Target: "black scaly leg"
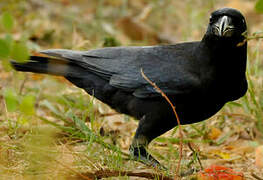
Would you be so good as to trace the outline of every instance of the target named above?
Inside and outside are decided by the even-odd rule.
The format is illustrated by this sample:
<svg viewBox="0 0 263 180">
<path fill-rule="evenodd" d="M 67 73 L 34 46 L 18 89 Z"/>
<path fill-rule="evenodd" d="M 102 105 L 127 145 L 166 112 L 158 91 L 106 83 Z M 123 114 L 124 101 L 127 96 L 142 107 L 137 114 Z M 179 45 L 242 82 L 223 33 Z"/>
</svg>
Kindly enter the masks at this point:
<svg viewBox="0 0 263 180">
<path fill-rule="evenodd" d="M 147 152 L 147 147 L 150 142 L 155 138 L 172 128 L 176 125 L 171 119 L 164 123 L 162 122 L 162 118 L 160 113 L 157 112 L 153 114 L 144 115 L 141 119 L 131 146 L 130 147 L 130 153 L 132 157 L 136 160 L 141 162 L 149 166 L 156 167 L 160 169 L 167 169 L 158 162 L 151 154 Z"/>
</svg>

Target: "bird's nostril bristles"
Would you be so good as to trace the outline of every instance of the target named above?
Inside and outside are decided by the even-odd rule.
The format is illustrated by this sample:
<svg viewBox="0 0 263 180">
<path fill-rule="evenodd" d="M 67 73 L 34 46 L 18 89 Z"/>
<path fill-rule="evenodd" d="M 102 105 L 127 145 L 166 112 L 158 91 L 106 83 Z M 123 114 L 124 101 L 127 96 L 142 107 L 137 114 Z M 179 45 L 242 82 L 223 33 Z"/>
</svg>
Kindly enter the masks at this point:
<svg viewBox="0 0 263 180">
<path fill-rule="evenodd" d="M 219 26 L 215 25 L 215 28 L 219 31 L 220 30 Z"/>
</svg>

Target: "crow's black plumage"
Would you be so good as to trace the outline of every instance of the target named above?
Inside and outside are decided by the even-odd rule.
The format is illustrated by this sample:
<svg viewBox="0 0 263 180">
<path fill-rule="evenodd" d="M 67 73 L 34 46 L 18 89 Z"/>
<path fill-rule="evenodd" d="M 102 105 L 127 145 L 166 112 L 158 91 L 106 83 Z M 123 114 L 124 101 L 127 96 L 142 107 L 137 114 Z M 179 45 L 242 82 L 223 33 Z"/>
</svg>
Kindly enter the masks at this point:
<svg viewBox="0 0 263 180">
<path fill-rule="evenodd" d="M 19 71 L 26 71 L 51 74 L 64 76 L 74 84 L 121 113 L 127 114 L 140 120 L 133 142 L 130 149 L 132 154 L 135 158 L 144 162 L 155 166 L 159 164 L 146 150 L 146 146 L 155 138 L 176 126 L 177 122 L 170 106 L 141 75 L 140 70 L 142 69 L 147 77 L 158 85 L 175 105 L 182 124 L 188 124 L 198 122 L 206 119 L 210 117 L 220 110 L 226 102 L 236 100 L 244 95 L 247 90 L 246 72 L 247 46 L 246 42 L 239 46 L 237 45 L 245 40 L 242 34 L 246 32 L 246 24 L 245 19 L 239 11 L 229 8 L 224 8 L 216 11 L 211 14 L 210 21 L 206 32 L 201 41 L 183 43 L 172 45 L 137 47 L 120 47 L 108 48 L 86 51 L 80 51 L 62 50 L 58 49 L 41 51 L 46 57 L 31 56 L 29 62 L 25 63 L 12 62 L 13 67 Z"/>
</svg>

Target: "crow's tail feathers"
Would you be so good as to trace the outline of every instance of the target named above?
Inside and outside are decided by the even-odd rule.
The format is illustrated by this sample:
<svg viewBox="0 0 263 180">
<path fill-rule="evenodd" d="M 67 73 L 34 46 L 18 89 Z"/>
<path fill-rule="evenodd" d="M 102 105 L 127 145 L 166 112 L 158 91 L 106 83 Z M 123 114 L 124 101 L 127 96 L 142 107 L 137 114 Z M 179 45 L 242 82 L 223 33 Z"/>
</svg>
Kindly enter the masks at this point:
<svg viewBox="0 0 263 180">
<path fill-rule="evenodd" d="M 69 61 L 70 60 L 59 58 L 45 57 L 39 56 L 30 56 L 30 60 L 24 63 L 17 62 L 12 60 L 10 62 L 13 68 L 18 71 L 30 72 L 39 73 L 50 74 L 54 75 L 65 76 L 77 77 L 86 70 L 82 67 Z"/>
</svg>

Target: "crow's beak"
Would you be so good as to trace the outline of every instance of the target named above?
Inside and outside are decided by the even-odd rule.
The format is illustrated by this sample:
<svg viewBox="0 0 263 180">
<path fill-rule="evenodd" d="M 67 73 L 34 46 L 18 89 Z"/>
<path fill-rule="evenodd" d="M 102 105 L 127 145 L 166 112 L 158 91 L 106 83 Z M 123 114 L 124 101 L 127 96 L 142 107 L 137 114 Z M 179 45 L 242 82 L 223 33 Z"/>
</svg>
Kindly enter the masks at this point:
<svg viewBox="0 0 263 180">
<path fill-rule="evenodd" d="M 232 36 L 233 33 L 235 28 L 232 24 L 232 19 L 230 17 L 226 16 L 222 16 L 222 17 L 218 19 L 218 20 L 214 25 L 214 33 L 218 36 L 223 36 L 228 37 Z"/>
</svg>

